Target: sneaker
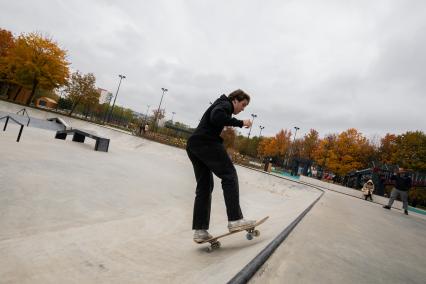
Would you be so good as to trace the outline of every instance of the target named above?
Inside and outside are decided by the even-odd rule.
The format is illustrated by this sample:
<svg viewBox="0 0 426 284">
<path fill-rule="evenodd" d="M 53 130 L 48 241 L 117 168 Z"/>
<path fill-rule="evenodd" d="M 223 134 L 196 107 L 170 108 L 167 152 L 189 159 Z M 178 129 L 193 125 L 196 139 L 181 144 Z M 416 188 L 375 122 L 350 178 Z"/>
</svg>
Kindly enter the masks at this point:
<svg viewBox="0 0 426 284">
<path fill-rule="evenodd" d="M 391 207 L 387 205 L 384 205 L 383 208 L 387 209 L 391 209 Z"/>
<path fill-rule="evenodd" d="M 198 243 L 200 243 L 207 240 L 212 238 L 212 235 L 209 234 L 207 230 L 195 230 L 193 240 Z"/>
<path fill-rule="evenodd" d="M 239 219 L 241 220 L 233 221 L 229 221 L 228 224 L 228 228 L 230 232 L 232 232 L 240 230 L 246 227 L 248 227 L 255 224 L 256 222 L 257 221 L 253 220 Z"/>
<path fill-rule="evenodd" d="M 408 215 L 408 211 L 406 210 L 404 210 L 405 215 Z"/>
</svg>

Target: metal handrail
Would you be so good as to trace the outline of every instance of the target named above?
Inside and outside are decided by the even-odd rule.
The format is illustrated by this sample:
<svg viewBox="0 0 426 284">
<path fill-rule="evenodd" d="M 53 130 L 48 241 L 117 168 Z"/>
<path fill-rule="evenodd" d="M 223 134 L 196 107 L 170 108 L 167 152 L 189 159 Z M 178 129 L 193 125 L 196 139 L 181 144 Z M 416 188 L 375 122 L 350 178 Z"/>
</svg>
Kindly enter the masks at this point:
<svg viewBox="0 0 426 284">
<path fill-rule="evenodd" d="M 21 111 L 23 116 L 25 114 L 26 114 L 28 118 L 27 126 L 27 128 L 30 122 L 30 117 L 26 109 L 24 108 L 20 110 L 15 114 L 20 114 Z"/>
<path fill-rule="evenodd" d="M 20 140 L 24 125 L 18 121 L 16 120 L 12 117 L 8 115 L 7 116 L 1 117 L 0 120 L 4 119 L 5 117 L 6 119 L 6 120 L 3 130 L 4 131 L 6 130 L 9 120 L 10 119 L 11 119 L 16 123 L 21 126 L 20 129 L 16 142 L 19 142 Z"/>
</svg>

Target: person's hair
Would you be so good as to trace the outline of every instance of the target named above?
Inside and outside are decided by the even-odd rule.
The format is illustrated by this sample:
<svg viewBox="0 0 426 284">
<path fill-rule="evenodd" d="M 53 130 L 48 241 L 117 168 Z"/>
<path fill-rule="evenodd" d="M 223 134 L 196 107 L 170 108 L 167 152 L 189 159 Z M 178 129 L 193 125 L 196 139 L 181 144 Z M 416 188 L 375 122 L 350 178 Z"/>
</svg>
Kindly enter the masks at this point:
<svg viewBox="0 0 426 284">
<path fill-rule="evenodd" d="M 228 95 L 228 98 L 232 101 L 236 99 L 240 102 L 244 100 L 248 100 L 246 101 L 250 102 L 250 96 L 242 90 L 240 89 L 238 89 L 232 92 Z"/>
</svg>

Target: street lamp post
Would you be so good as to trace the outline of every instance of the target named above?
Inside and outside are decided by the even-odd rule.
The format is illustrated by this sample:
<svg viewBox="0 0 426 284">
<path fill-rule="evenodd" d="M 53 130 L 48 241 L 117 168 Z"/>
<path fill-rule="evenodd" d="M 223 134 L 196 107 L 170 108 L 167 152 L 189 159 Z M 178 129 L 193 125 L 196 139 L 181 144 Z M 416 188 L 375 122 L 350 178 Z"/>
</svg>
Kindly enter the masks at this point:
<svg viewBox="0 0 426 284">
<path fill-rule="evenodd" d="M 158 124 L 157 120 L 159 120 L 159 113 L 160 109 L 164 94 L 169 90 L 165 88 L 161 88 L 162 92 L 162 94 L 158 109 L 156 115 L 155 122 L 154 122 L 156 126 L 156 131 L 158 131 Z"/>
<path fill-rule="evenodd" d="M 177 112 L 172 112 L 172 120 L 171 118 L 172 122 L 173 123 L 174 116 L 176 113 Z"/>
<path fill-rule="evenodd" d="M 260 125 L 259 128 L 260 128 L 259 139 L 261 136 L 262 131 L 265 127 Z"/>
<path fill-rule="evenodd" d="M 115 104 L 117 98 L 121 83 L 122 79 L 124 79 L 127 77 L 125 76 L 120 74 L 119 76 L 120 78 L 119 84 L 117 89 L 115 97 L 113 103 L 110 113 L 108 117 L 108 120 L 107 121 L 109 122 L 111 118 L 114 108 Z"/>
<path fill-rule="evenodd" d="M 252 118 L 253 116 L 252 123 L 252 124 L 249 131 L 248 136 L 248 140 L 250 138 L 251 130 L 252 130 L 252 126 L 254 122 L 254 119 L 258 116 L 255 114 L 251 114 Z"/>
<path fill-rule="evenodd" d="M 295 129 L 295 133 L 293 141 L 293 146 L 296 138 L 296 136 L 297 132 L 300 128 L 296 126 L 293 128 Z"/>
</svg>

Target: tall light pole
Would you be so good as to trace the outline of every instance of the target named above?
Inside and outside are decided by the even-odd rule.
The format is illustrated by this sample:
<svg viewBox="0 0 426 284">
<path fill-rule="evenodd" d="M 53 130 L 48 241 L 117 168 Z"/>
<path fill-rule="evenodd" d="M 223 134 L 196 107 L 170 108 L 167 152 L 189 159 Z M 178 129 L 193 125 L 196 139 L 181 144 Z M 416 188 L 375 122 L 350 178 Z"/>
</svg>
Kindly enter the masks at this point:
<svg viewBox="0 0 426 284">
<path fill-rule="evenodd" d="M 293 128 L 295 129 L 295 133 L 293 141 L 293 145 L 294 143 L 296 138 L 297 132 L 300 128 L 296 126 Z"/>
<path fill-rule="evenodd" d="M 164 94 L 169 90 L 165 88 L 161 88 L 162 92 L 162 94 L 158 109 L 156 115 L 155 122 L 154 122 L 156 126 L 156 130 L 158 130 L 158 124 L 157 120 L 160 120 L 158 119 L 159 117 L 159 113 L 160 109 Z"/>
<path fill-rule="evenodd" d="M 259 128 L 260 128 L 259 139 L 261 136 L 262 131 L 265 127 L 260 125 Z"/>
<path fill-rule="evenodd" d="M 173 120 L 175 113 L 176 115 L 176 112 L 172 112 L 172 120 L 171 118 L 173 124 Z"/>
<path fill-rule="evenodd" d="M 252 126 L 254 122 L 254 119 L 258 116 L 255 114 L 251 114 L 252 118 L 253 116 L 252 123 L 252 124 L 249 131 L 248 136 L 248 140 L 250 138 L 251 130 L 252 130 Z"/>
<path fill-rule="evenodd" d="M 109 122 L 111 118 L 114 108 L 115 104 L 117 98 L 121 83 L 122 79 L 125 79 L 126 77 L 126 76 L 119 74 L 120 79 L 118 87 L 116 93 L 113 103 L 110 113 L 108 117 L 108 120 L 107 121 Z"/>
</svg>

